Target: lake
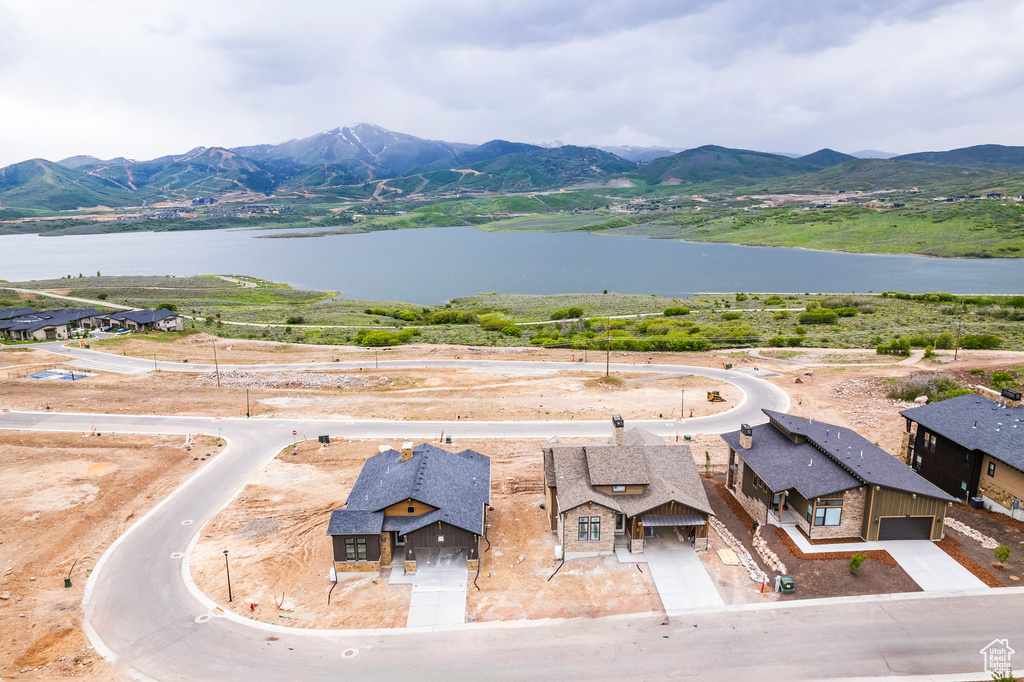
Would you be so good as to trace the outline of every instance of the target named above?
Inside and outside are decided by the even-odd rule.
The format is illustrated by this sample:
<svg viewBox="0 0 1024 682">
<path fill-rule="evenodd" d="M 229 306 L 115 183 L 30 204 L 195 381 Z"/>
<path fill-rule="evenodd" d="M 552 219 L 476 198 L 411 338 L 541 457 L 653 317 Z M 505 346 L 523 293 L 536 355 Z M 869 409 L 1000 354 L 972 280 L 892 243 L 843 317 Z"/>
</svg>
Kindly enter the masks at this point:
<svg viewBox="0 0 1024 682">
<path fill-rule="evenodd" d="M 697 292 L 860 292 L 892 290 L 911 292 L 946 291 L 961 293 L 1024 293 L 1024 259 L 940 259 L 915 256 L 850 254 L 775 247 L 752 247 L 621 236 L 602 236 L 581 232 L 487 232 L 467 227 L 398 230 L 315 238 L 257 239 L 274 231 L 227 230 L 131 233 L 49 237 L 30 235 L 0 236 L 0 278 L 12 281 L 101 273 L 107 275 L 177 274 L 245 274 L 306 288 L 339 291 L 344 298 L 436 304 L 458 296 L 487 292 L 542 294 L 609 291 L 682 297 Z"/>
</svg>

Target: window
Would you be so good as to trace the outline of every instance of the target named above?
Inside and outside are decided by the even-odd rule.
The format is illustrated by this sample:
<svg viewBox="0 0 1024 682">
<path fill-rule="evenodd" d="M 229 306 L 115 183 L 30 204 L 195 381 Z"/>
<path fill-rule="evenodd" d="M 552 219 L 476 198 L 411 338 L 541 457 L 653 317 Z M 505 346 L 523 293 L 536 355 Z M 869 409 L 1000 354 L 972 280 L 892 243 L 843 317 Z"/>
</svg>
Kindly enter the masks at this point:
<svg viewBox="0 0 1024 682">
<path fill-rule="evenodd" d="M 346 561 L 365 561 L 367 558 L 367 547 L 365 538 L 345 538 L 345 543 Z"/>
<path fill-rule="evenodd" d="M 843 499 L 824 499 L 817 501 L 814 511 L 814 526 L 839 526 L 841 521 Z"/>
<path fill-rule="evenodd" d="M 437 538 L 438 543 L 443 543 L 445 538 L 443 535 L 438 535 Z"/>
<path fill-rule="evenodd" d="M 923 462 L 923 458 L 920 454 L 916 454 L 914 461 L 914 470 L 920 471 Z"/>
<path fill-rule="evenodd" d="M 412 514 L 416 513 L 415 512 L 415 507 L 413 506 L 408 506 L 407 509 L 407 513 Z"/>
<path fill-rule="evenodd" d="M 600 541 L 600 517 L 579 517 L 578 540 L 582 542 L 591 541 Z"/>
<path fill-rule="evenodd" d="M 613 485 L 612 488 L 612 492 L 617 492 L 621 493 L 626 491 L 626 486 L 624 485 Z"/>
<path fill-rule="evenodd" d="M 991 477 L 995 475 L 996 466 L 995 462 L 989 462 L 988 466 L 987 475 Z"/>
<path fill-rule="evenodd" d="M 934 452 L 936 448 L 936 438 L 935 434 L 926 431 L 924 435 L 924 448 L 930 451 Z"/>
</svg>

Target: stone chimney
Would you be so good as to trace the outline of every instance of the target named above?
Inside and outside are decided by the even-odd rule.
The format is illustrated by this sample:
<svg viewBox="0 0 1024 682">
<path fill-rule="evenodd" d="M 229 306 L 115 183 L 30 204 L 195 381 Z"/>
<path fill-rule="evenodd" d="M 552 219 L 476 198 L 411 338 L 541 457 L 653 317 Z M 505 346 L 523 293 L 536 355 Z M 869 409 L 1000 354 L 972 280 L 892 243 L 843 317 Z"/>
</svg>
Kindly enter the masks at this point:
<svg viewBox="0 0 1024 682">
<path fill-rule="evenodd" d="M 613 427 L 613 445 L 622 445 L 624 438 L 624 419 L 619 415 L 614 415 L 612 419 Z"/>
<path fill-rule="evenodd" d="M 405 441 L 402 446 L 401 453 L 401 462 L 406 462 L 413 458 L 413 441 Z"/>
<path fill-rule="evenodd" d="M 745 423 L 741 424 L 740 433 L 740 438 L 739 442 L 741 447 L 745 449 L 750 449 L 752 446 L 752 427 Z"/>
</svg>

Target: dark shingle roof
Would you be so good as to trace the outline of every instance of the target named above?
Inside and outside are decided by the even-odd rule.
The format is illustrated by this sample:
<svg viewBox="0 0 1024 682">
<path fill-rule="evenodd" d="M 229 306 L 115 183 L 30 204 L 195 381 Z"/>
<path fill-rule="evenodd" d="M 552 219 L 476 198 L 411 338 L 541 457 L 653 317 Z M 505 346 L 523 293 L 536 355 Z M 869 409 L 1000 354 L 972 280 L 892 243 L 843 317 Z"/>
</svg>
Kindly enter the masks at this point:
<svg viewBox="0 0 1024 682">
<path fill-rule="evenodd" d="M 761 410 L 769 417 L 770 423 L 756 428 L 753 435 L 753 447 L 747 451 L 739 447 L 739 431 L 722 435 L 733 448 L 773 490 L 780 491 L 793 487 L 809 498 L 819 496 L 825 492 L 804 494 L 803 490 L 816 491 L 841 483 L 842 477 L 829 468 L 823 459 L 815 459 L 808 447 L 824 456 L 853 480 L 870 485 L 877 485 L 949 501 L 953 498 L 915 472 L 909 467 L 850 429 L 827 423 L 768 410 Z M 774 465 L 783 469 L 789 486 L 776 488 L 771 481 L 773 474 L 769 469 Z M 766 442 L 767 449 L 759 468 L 754 463 L 760 451 L 759 434 Z M 786 434 L 794 434 L 806 438 L 808 442 L 794 443 Z M 766 427 L 777 430 L 781 440 L 766 430 Z M 843 488 L 837 488 L 831 492 L 857 487 L 857 483 Z M 797 459 L 796 463 L 789 462 L 789 457 Z M 813 458 L 815 463 L 808 465 Z"/>
<path fill-rule="evenodd" d="M 360 534 L 375 534 L 381 532 L 384 516 L 383 511 L 370 512 L 345 509 L 332 511 L 327 535 Z"/>
<path fill-rule="evenodd" d="M 862 484 L 857 478 L 847 472 L 826 455 L 807 442 L 796 444 L 770 423 L 753 427 L 752 448 L 744 450 L 739 444 L 740 431 L 723 434 L 722 438 L 733 448 L 750 468 L 774 491 L 796 490 L 807 500 L 858 487 Z"/>
<path fill-rule="evenodd" d="M 906 410 L 900 413 L 905 417 L 936 433 L 953 441 L 970 450 L 977 450 L 1024 472 L 1024 407 L 1008 408 L 1000 407 L 997 402 L 975 394 L 970 394 Z"/>
<path fill-rule="evenodd" d="M 29 309 L 27 313 L 4 320 L 2 326 L 4 330 L 33 332 L 51 326 L 62 326 L 81 319 L 98 315 L 98 311 L 91 309 L 74 309 L 43 311 L 37 311 Z"/>
<path fill-rule="evenodd" d="M 31 308 L 0 308 L 0 320 L 6 320 L 26 315 L 34 314 L 36 311 Z"/>
<path fill-rule="evenodd" d="M 347 499 L 345 511 L 380 511 L 391 505 L 411 498 L 436 508 L 431 512 L 399 521 L 390 518 L 384 523 L 388 526 L 402 525 L 404 532 L 410 532 L 440 520 L 475 534 L 483 533 L 483 506 L 489 502 L 490 486 L 490 458 L 471 450 L 452 453 L 428 444 L 422 444 L 414 448 L 413 458 L 403 463 L 399 451 L 389 450 L 369 458 L 365 463 Z"/>
<path fill-rule="evenodd" d="M 140 324 L 149 324 L 170 317 L 177 317 L 178 313 L 165 309 L 157 310 L 138 310 L 119 312 L 106 316 L 110 319 L 115 320 L 122 320 L 127 319 Z"/>
</svg>

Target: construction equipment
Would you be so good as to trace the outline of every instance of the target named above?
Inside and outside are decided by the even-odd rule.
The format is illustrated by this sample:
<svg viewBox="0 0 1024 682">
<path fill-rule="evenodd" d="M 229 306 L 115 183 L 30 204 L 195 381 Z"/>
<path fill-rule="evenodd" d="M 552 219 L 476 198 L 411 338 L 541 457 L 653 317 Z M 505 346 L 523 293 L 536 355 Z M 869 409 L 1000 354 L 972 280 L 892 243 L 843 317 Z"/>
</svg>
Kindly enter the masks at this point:
<svg viewBox="0 0 1024 682">
<path fill-rule="evenodd" d="M 721 395 L 719 390 L 707 391 L 707 400 L 710 402 L 723 402 L 726 400 Z"/>
</svg>

